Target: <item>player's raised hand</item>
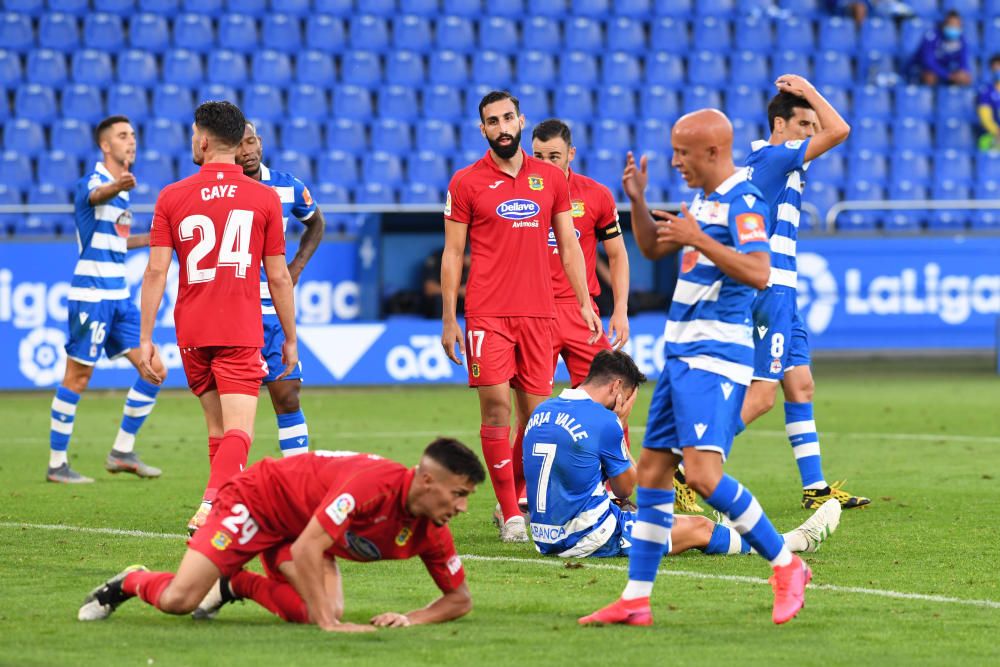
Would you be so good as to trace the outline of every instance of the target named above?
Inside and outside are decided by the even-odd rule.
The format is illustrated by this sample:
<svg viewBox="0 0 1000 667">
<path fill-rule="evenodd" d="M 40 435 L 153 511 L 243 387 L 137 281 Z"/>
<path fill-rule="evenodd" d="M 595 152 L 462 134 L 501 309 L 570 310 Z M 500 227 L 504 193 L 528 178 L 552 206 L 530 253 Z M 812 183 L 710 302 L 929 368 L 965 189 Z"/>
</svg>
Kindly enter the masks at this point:
<svg viewBox="0 0 1000 667">
<path fill-rule="evenodd" d="M 138 369 L 143 379 L 155 385 L 161 385 L 164 378 L 157 373 L 153 363 L 158 361 L 158 353 L 156 348 L 151 341 L 141 341 L 139 349 L 139 358 Z M 163 364 L 155 364 L 162 366 Z"/>
<path fill-rule="evenodd" d="M 124 171 L 118 178 L 116 181 L 116 186 L 119 191 L 128 191 L 136 187 L 137 183 L 135 176 L 129 171 L 129 164 L 126 160 L 124 164 Z"/>
<path fill-rule="evenodd" d="M 813 89 L 813 85 L 806 79 L 798 75 L 790 74 L 786 74 L 779 77 L 775 82 L 776 87 L 779 92 L 787 92 L 800 97 L 804 97 L 809 90 Z"/>
<path fill-rule="evenodd" d="M 463 334 L 460 326 L 454 321 L 444 322 L 441 339 L 441 343 L 448 358 L 452 360 L 455 364 L 462 365 L 462 361 L 455 352 L 456 343 L 461 357 L 465 357 L 466 353 Z"/>
<path fill-rule="evenodd" d="M 609 320 L 609 330 L 608 334 L 614 350 L 620 350 L 629 339 L 630 332 L 627 312 L 621 312 L 615 310 Z"/>
<path fill-rule="evenodd" d="M 655 210 L 651 212 L 656 224 L 658 241 L 678 244 L 684 246 L 696 246 L 699 239 L 703 233 L 698 222 L 688 209 L 686 204 L 682 204 L 680 217 L 665 211 Z"/>
<path fill-rule="evenodd" d="M 410 619 L 404 614 L 393 612 L 386 612 L 373 617 L 370 622 L 373 626 L 380 627 L 388 627 L 392 628 L 407 627 L 411 625 Z"/>
<path fill-rule="evenodd" d="M 593 344 L 597 342 L 603 334 L 603 324 L 600 318 L 594 310 L 591 304 L 588 303 L 581 307 L 581 314 L 591 333 L 588 339 L 588 344 Z"/>
<path fill-rule="evenodd" d="M 638 199 L 642 197 L 648 184 L 648 159 L 644 154 L 637 165 L 633 154 L 631 151 L 627 153 L 626 166 L 623 173 L 622 180 L 623 190 L 630 199 Z"/>
<path fill-rule="evenodd" d="M 285 370 L 274 380 L 277 381 L 281 380 L 287 376 L 297 367 L 299 360 L 297 350 L 297 342 L 286 339 L 282 347 L 282 363 L 285 364 Z"/>
</svg>

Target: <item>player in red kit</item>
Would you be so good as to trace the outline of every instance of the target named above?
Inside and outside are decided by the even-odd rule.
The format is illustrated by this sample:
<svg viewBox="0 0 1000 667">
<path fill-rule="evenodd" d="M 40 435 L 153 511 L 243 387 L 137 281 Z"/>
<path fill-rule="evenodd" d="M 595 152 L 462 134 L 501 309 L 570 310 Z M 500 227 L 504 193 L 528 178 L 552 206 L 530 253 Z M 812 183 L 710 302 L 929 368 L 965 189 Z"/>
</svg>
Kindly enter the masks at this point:
<svg viewBox="0 0 1000 667">
<path fill-rule="evenodd" d="M 490 147 L 483 159 L 457 172 L 450 182 L 445 207 L 445 247 L 442 257 L 441 280 L 443 308 L 442 346 L 454 363 L 462 363 L 454 347 L 467 359 L 469 385 L 478 389 L 481 413 L 481 443 L 499 505 L 500 538 L 507 542 L 528 542 L 525 523 L 518 507 L 510 445 L 511 387 L 515 390 L 518 421 L 524 424 L 535 408 L 550 395 L 552 386 L 551 323 L 555 315 L 548 247 L 549 231 L 553 231 L 564 271 L 576 297 L 578 317 L 591 333 L 590 343 L 602 336 L 601 323 L 591 304 L 584 272 L 584 259 L 574 233 L 567 178 L 553 165 L 527 155 L 519 146 L 525 119 L 520 113 L 517 99 L 505 91 L 492 91 L 479 102 L 480 128 Z M 466 335 L 462 333 L 455 312 L 467 241 L 472 249 L 465 301 Z"/>
<path fill-rule="evenodd" d="M 172 253 L 176 251 L 180 267 L 179 289 L 174 312 L 177 340 L 189 386 L 201 402 L 208 427 L 210 474 L 201 506 L 187 527 L 192 534 L 204 522 L 219 487 L 245 466 L 252 439 L 260 381 L 269 372 L 261 354 L 263 343 L 258 267 L 263 263 L 277 314 L 286 337 L 283 352 L 286 376 L 298 362 L 292 284 L 286 265 L 281 204 L 274 190 L 244 175 L 234 158 L 247 124 L 240 109 L 229 102 L 207 102 L 196 108 L 192 140 L 193 161 L 203 167 L 198 173 L 163 189 L 158 199 L 151 228 L 150 257 L 141 289 L 140 370 L 151 383 L 163 381 L 153 370 L 152 328 L 161 302 Z"/>
<path fill-rule="evenodd" d="M 169 614 L 187 614 L 201 605 L 202 615 L 211 615 L 230 599 L 249 598 L 288 621 L 315 624 L 328 631 L 364 631 L 373 627 L 340 622 L 344 603 L 337 559 L 366 561 L 420 557 L 443 594 L 425 608 L 405 613 L 387 612 L 370 619 L 371 625 L 391 627 L 448 621 L 462 616 L 472 608 L 471 597 L 447 522 L 468 508 L 468 497 L 486 475 L 476 455 L 459 441 L 439 437 L 427 447 L 415 469 L 371 454 L 319 451 L 277 460 L 266 458 L 234 477 L 219 493 L 205 526 L 189 540 L 188 549 L 176 573 L 152 572 L 133 565 L 89 594 L 78 612 L 79 620 L 100 620 L 108 617 L 121 603 L 135 596 Z M 264 577 L 241 569 L 258 554 L 270 576 Z"/>
</svg>

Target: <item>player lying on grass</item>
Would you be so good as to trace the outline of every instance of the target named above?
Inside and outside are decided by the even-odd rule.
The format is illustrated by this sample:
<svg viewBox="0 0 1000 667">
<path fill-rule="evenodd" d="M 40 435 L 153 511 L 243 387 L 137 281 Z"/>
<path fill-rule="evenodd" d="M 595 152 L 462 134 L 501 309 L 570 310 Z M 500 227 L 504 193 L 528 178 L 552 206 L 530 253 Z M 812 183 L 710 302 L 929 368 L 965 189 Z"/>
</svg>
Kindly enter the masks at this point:
<svg viewBox="0 0 1000 667">
<path fill-rule="evenodd" d="M 542 554 L 566 557 L 604 557 L 629 555 L 632 527 L 636 519 L 635 512 L 622 509 L 604 487 L 606 479 L 617 498 L 629 498 L 637 481 L 637 469 L 624 441 L 622 423 L 627 419 L 635 402 L 639 386 L 647 380 L 630 357 L 622 351 L 601 351 L 596 355 L 582 384 L 540 404 L 529 420 L 524 441 L 524 467 L 527 486 L 531 533 L 537 550 Z M 707 554 L 750 553 L 752 548 L 732 526 L 714 523 L 705 516 L 678 515 L 671 531 L 670 555 L 697 548 Z M 840 503 L 829 500 L 799 527 L 783 536 L 791 552 L 813 552 L 838 527 L 841 510 Z"/>
<path fill-rule="evenodd" d="M 451 620 L 466 614 L 473 604 L 447 522 L 459 513 L 467 511 L 468 497 L 485 478 L 485 471 L 474 453 L 455 439 L 438 438 L 426 448 L 417 466 L 412 469 L 375 455 L 350 452 L 315 452 L 278 460 L 266 458 L 236 476 L 221 489 L 205 524 L 191 539 L 177 573 L 148 571 L 140 566 L 131 566 L 92 591 L 78 612 L 79 620 L 100 620 L 108 617 L 120 604 L 134 596 L 168 614 L 188 614 L 214 590 L 221 596 L 219 577 L 226 577 L 225 591 L 253 599 L 286 620 L 314 623 L 327 631 L 357 632 L 371 630 L 372 626 L 341 622 L 344 604 L 336 557 L 359 561 L 420 557 L 443 594 L 426 608 L 403 614 L 388 612 L 371 618 L 372 625 L 394 627 Z M 243 571 L 243 566 L 259 554 L 272 575 L 271 579 Z"/>
</svg>

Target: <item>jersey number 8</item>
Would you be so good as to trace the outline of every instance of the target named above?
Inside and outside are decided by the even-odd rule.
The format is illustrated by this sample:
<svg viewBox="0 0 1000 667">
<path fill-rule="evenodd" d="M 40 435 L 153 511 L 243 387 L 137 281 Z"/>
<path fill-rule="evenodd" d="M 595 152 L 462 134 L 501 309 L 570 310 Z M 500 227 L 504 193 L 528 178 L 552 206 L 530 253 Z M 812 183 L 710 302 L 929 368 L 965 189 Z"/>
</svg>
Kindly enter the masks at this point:
<svg viewBox="0 0 1000 667">
<path fill-rule="evenodd" d="M 200 239 L 188 255 L 186 263 L 188 283 L 210 282 L 215 279 L 217 267 L 233 266 L 237 277 L 245 278 L 253 258 L 249 250 L 252 231 L 253 211 L 236 209 L 230 212 L 224 228 L 221 242 L 218 252 L 216 266 L 203 268 L 199 268 L 198 264 L 216 247 L 216 235 L 215 226 L 210 217 L 198 214 L 189 216 L 180 221 L 179 234 L 182 241 L 194 240 L 196 229 L 200 231 Z"/>
</svg>

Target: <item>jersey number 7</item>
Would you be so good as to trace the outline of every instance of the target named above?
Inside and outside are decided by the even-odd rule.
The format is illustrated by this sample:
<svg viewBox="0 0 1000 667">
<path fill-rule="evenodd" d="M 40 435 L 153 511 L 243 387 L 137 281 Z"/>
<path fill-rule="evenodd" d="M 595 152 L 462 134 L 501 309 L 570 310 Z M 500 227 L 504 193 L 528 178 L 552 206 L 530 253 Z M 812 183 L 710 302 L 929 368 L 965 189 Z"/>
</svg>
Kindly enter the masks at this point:
<svg viewBox="0 0 1000 667">
<path fill-rule="evenodd" d="M 194 240 L 196 229 L 200 231 L 200 239 L 187 255 L 186 266 L 189 283 L 210 282 L 215 279 L 217 267 L 234 266 L 236 277 L 245 278 L 252 261 L 252 256 L 249 250 L 252 231 L 253 211 L 235 209 L 230 212 L 224 228 L 215 266 L 209 267 L 197 266 L 216 246 L 216 234 L 214 221 L 207 216 L 199 214 L 188 216 L 182 220 L 179 226 L 179 235 L 182 241 Z"/>
</svg>

